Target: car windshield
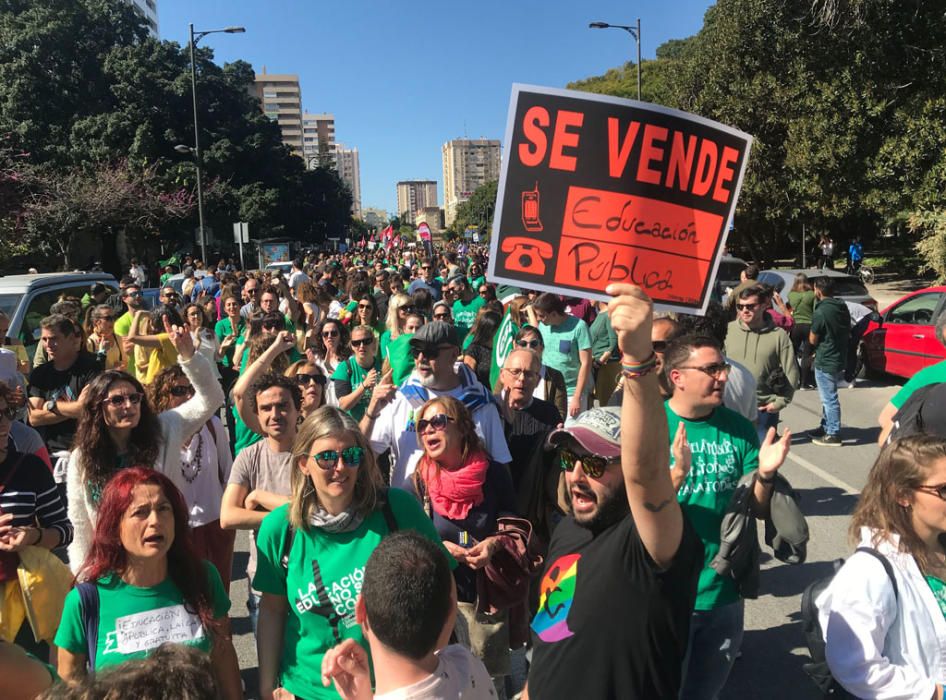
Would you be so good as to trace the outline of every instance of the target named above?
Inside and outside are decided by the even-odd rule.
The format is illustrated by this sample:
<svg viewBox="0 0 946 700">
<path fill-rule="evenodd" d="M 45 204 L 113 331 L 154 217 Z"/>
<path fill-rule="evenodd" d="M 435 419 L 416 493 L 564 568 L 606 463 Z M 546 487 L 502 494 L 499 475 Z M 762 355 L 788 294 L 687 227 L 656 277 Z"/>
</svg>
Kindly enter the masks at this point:
<svg viewBox="0 0 946 700">
<path fill-rule="evenodd" d="M 853 296 L 868 296 L 869 294 L 865 286 L 858 280 L 852 277 L 831 277 L 834 285 L 833 295 L 838 297 Z"/>
<path fill-rule="evenodd" d="M 10 294 L 0 294 L 0 310 L 9 317 L 12 317 L 18 306 L 23 295 L 18 293 L 14 293 Z"/>
</svg>

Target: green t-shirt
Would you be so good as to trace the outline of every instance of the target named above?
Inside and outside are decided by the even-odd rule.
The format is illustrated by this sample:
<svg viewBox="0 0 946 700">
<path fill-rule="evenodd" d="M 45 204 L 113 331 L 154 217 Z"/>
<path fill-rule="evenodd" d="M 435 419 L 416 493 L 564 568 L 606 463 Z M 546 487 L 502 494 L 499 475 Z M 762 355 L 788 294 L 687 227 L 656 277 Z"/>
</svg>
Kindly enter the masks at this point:
<svg viewBox="0 0 946 700">
<path fill-rule="evenodd" d="M 160 276 L 159 282 L 159 286 L 164 287 L 167 282 L 170 278 L 175 275 L 172 273 L 165 273 Z"/>
<path fill-rule="evenodd" d="M 115 573 L 97 581 L 100 602 L 98 637 L 95 666 L 97 670 L 133 659 L 146 658 L 150 652 L 165 642 L 181 643 L 209 652 L 211 648 L 211 639 L 205 632 L 198 617 L 185 609 L 181 592 L 170 577 L 159 584 L 149 588 L 136 587 L 126 583 Z M 88 655 L 87 639 L 83 623 L 78 589 L 73 589 L 66 596 L 60 625 L 55 638 L 55 644 L 75 654 Z M 211 563 L 204 561 L 212 601 L 214 618 L 226 616 L 230 608 L 230 601 L 225 591 L 218 571 Z"/>
<path fill-rule="evenodd" d="M 410 351 L 410 340 L 414 334 L 402 334 L 389 344 L 387 357 L 392 373 L 392 383 L 399 387 L 409 376 L 413 370 L 415 365 L 414 358 Z"/>
<path fill-rule="evenodd" d="M 671 445 L 681 420 L 686 424 L 687 437 L 692 453 L 691 469 L 677 496 L 683 510 L 704 544 L 704 567 L 700 574 L 695 605 L 695 610 L 710 610 L 738 601 L 739 596 L 736 584 L 732 578 L 719 576 L 710 564 L 720 549 L 720 528 L 723 516 L 740 478 L 758 467 L 759 444 L 755 427 L 744 417 L 725 407 L 717 407 L 710 416 L 702 420 L 680 419 L 665 401 Z M 674 460 L 671 453 L 671 467 Z"/>
<path fill-rule="evenodd" d="M 554 327 L 541 322 L 539 326 L 545 348 L 543 355 L 543 364 L 561 372 L 564 378 L 569 398 L 573 395 L 576 389 L 580 365 L 580 350 L 591 350 L 591 340 L 587 324 L 581 319 L 567 314 L 563 321 Z M 591 387 L 590 378 L 585 387 L 586 393 Z"/>
<path fill-rule="evenodd" d="M 388 358 L 387 350 L 391 342 L 392 342 L 390 330 L 386 330 L 380 334 L 379 341 L 379 356 L 382 358 Z"/>
<path fill-rule="evenodd" d="M 376 355 L 373 366 L 366 369 L 360 366 L 353 355 L 345 361 L 338 364 L 331 378 L 334 381 L 349 382 L 353 391 L 361 383 L 372 369 L 381 370 L 381 359 Z M 366 390 L 358 401 L 348 412 L 356 421 L 360 421 L 367 409 L 372 394 L 372 390 Z M 346 395 L 341 393 L 339 397 Z"/>
<path fill-rule="evenodd" d="M 116 336 L 127 337 L 130 332 L 134 317 L 131 312 L 127 311 L 115 320 L 113 330 Z M 126 371 L 133 376 L 137 375 L 135 367 L 134 353 L 128 353 L 126 367 Z"/>
<path fill-rule="evenodd" d="M 914 374 L 893 397 L 890 401 L 897 409 L 901 408 L 908 398 L 919 388 L 925 386 L 946 381 L 946 360 L 944 360 L 921 370 Z"/>
<path fill-rule="evenodd" d="M 465 336 L 469 331 L 475 321 L 477 313 L 485 304 L 485 300 L 481 297 L 477 295 L 471 299 L 469 303 L 464 303 L 461 299 L 457 299 L 453 304 L 452 311 L 455 326 L 457 327 L 458 333 L 461 337 Z"/>
<path fill-rule="evenodd" d="M 931 575 L 924 575 L 924 577 L 930 587 L 942 614 L 946 617 L 946 582 L 938 578 Z"/>
<path fill-rule="evenodd" d="M 263 518 L 257 538 L 258 557 L 253 586 L 259 592 L 288 597 L 289 613 L 285 626 L 279 673 L 283 687 L 298 696 L 309 698 L 338 698 L 336 690 L 322 687 L 320 672 L 323 654 L 342 639 L 351 638 L 367 650 L 368 646 L 355 617 L 355 604 L 361 590 L 365 566 L 369 557 L 388 531 L 382 510 L 373 511 L 354 531 L 331 535 L 315 528 L 295 531 L 288 557 L 288 570 L 281 565 L 289 524 L 287 503 Z M 443 547 L 441 541 L 432 523 L 412 495 L 397 489 L 391 489 L 386 493 L 399 530 L 415 530 Z"/>
<path fill-rule="evenodd" d="M 229 317 L 226 317 L 215 324 L 215 332 L 218 342 L 222 344 L 227 337 L 233 332 L 232 324 Z M 222 364 L 227 367 L 232 367 L 234 353 L 238 343 L 234 343 L 223 356 L 221 360 Z M 241 316 L 236 331 L 237 336 L 242 336 L 245 330 L 246 322 Z"/>
<path fill-rule="evenodd" d="M 612 359 L 620 359 L 617 352 L 617 347 L 618 343 L 616 334 L 613 329 L 610 320 L 609 314 L 604 312 L 599 312 L 589 329 L 589 335 L 591 339 L 591 346 L 593 359 L 598 359 L 606 352 L 610 350 Z"/>
<path fill-rule="evenodd" d="M 848 346 L 850 333 L 850 314 L 846 305 L 842 300 L 834 298 L 824 298 L 816 306 L 813 314 L 810 332 L 818 336 L 818 344 L 816 348 L 814 365 L 816 369 L 827 372 L 839 372 L 846 366 Z"/>
<path fill-rule="evenodd" d="M 793 318 L 796 324 L 811 324 L 815 301 L 815 295 L 813 291 L 806 291 L 802 292 L 790 291 L 788 295 L 788 302 L 793 311 Z"/>
<path fill-rule="evenodd" d="M 482 275 L 475 278 L 471 281 L 471 287 L 478 295 L 479 289 L 485 282 L 485 276 Z"/>
</svg>

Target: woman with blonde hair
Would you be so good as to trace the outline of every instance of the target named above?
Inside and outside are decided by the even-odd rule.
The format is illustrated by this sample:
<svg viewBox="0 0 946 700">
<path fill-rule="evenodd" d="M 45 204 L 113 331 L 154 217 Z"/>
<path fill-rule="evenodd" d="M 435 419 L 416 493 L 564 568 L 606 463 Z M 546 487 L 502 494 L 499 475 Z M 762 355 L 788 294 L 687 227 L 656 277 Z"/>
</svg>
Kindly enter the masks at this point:
<svg viewBox="0 0 946 700">
<path fill-rule="evenodd" d="M 402 293 L 392 293 L 389 300 L 387 316 L 385 324 L 386 330 L 380 335 L 380 354 L 383 358 L 389 344 L 404 332 L 404 326 L 408 315 L 412 310 L 412 299 L 409 295 Z"/>
<path fill-rule="evenodd" d="M 858 546 L 816 601 L 826 644 L 826 659 L 835 681 L 857 698 L 942 698 L 946 650 L 941 641 L 946 637 L 946 553 L 942 544 L 946 528 L 946 439 L 919 433 L 893 442 L 883 448 L 871 471 L 851 519 L 850 537 Z"/>
<path fill-rule="evenodd" d="M 261 699 L 271 700 L 277 687 L 306 698 L 338 698 L 336 690 L 322 687 L 321 664 L 325 652 L 348 637 L 366 647 L 361 627 L 355 622 L 355 607 L 366 561 L 383 537 L 397 529 L 415 529 L 435 542 L 440 539 L 413 497 L 396 489 L 384 490 L 374 454 L 355 420 L 337 408 L 321 407 L 302 423 L 293 448 L 290 502 L 266 515 L 259 530 L 257 571 L 252 586 L 262 592 L 257 637 Z"/>
</svg>

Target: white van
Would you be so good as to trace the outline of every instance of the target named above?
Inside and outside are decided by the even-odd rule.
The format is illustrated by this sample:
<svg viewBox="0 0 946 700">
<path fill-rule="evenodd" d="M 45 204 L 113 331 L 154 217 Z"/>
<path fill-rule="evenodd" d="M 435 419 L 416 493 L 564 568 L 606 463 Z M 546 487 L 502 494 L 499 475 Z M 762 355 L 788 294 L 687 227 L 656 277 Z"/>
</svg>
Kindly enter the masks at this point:
<svg viewBox="0 0 946 700">
<path fill-rule="evenodd" d="M 81 298 L 90 291 L 91 285 L 99 281 L 118 292 L 118 283 L 111 274 L 100 272 L 75 272 L 73 273 L 45 273 L 41 274 L 0 276 L 0 308 L 11 320 L 8 336 L 12 338 L 19 338 L 26 348 L 28 356 L 32 358 L 40 337 L 40 321 L 49 314 L 50 308 L 63 295 Z"/>
</svg>

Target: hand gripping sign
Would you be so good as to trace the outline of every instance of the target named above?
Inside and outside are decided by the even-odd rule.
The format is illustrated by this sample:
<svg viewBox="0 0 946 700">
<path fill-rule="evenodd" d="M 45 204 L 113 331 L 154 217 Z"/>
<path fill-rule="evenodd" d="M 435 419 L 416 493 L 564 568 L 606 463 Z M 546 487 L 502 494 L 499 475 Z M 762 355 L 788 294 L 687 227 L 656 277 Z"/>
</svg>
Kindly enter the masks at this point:
<svg viewBox="0 0 946 700">
<path fill-rule="evenodd" d="M 744 176 L 752 137 L 737 130 L 697 116 L 659 106 L 588 93 L 515 84 L 512 91 L 488 272 L 489 280 L 567 295 L 606 299 L 603 291 L 611 282 L 630 282 L 641 286 L 661 308 L 702 314 L 704 312 Z"/>
</svg>

